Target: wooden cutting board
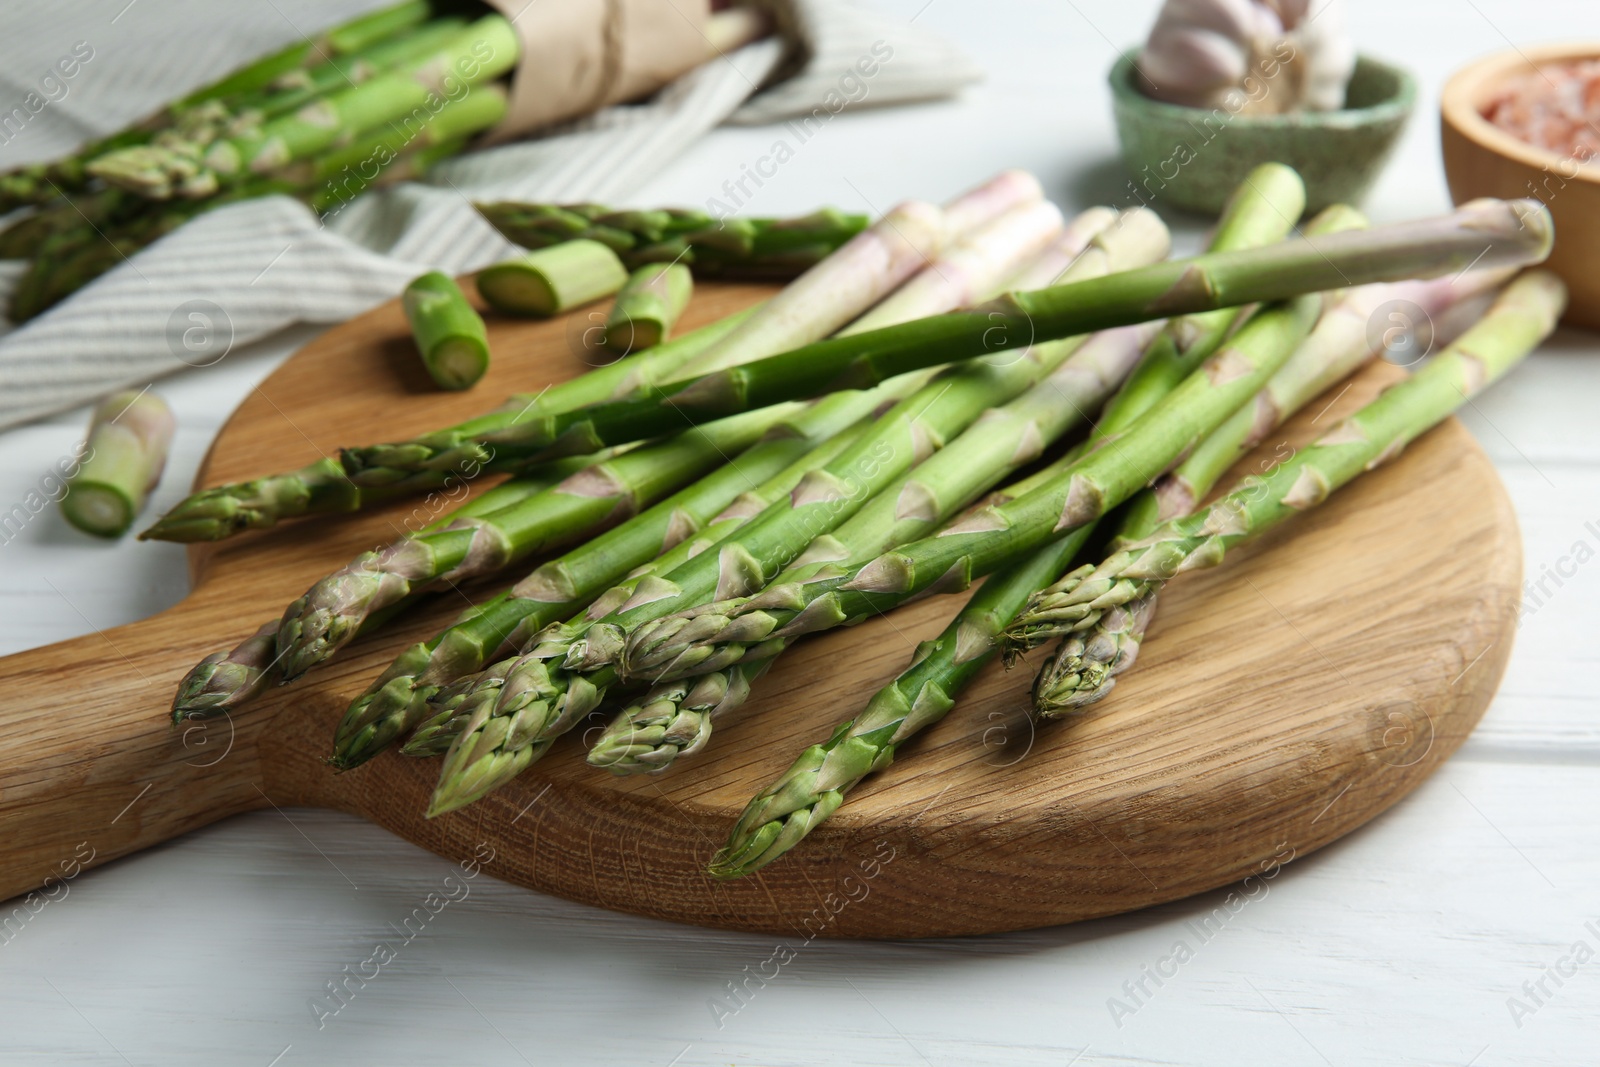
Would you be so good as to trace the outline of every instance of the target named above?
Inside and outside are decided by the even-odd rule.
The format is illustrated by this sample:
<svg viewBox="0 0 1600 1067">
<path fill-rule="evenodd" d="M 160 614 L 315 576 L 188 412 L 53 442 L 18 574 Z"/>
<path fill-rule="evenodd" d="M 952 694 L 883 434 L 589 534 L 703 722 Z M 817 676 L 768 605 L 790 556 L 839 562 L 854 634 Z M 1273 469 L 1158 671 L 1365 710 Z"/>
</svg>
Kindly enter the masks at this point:
<svg viewBox="0 0 1600 1067">
<path fill-rule="evenodd" d="M 659 776 L 617 779 L 586 766 L 580 729 L 510 787 L 467 809 L 429 822 L 421 815 L 439 763 L 389 754 L 342 776 L 323 764 L 339 714 L 399 650 L 437 631 L 469 602 L 450 591 L 350 649 L 333 664 L 228 719 L 175 731 L 167 721 L 175 684 L 200 657 L 244 637 L 334 566 L 399 534 L 413 513 L 433 518 L 439 505 L 420 498 L 354 517 L 316 520 L 191 551 L 194 592 L 161 616 L 0 660 L 0 897 L 17 894 L 237 813 L 266 806 L 324 806 L 355 813 L 454 861 L 484 857 L 490 874 L 571 899 L 658 918 L 794 936 L 919 937 L 1022 929 L 1137 909 L 1244 879 L 1278 877 L 1285 864 L 1355 829 L 1412 790 L 1462 742 L 1493 695 L 1511 647 L 1522 561 L 1515 516 L 1488 459 L 1454 421 L 1316 511 L 1238 552 L 1226 568 L 1181 579 L 1167 592 L 1140 661 L 1109 698 L 1076 720 L 1034 730 L 1023 713 L 1037 657 L 1009 674 L 993 664 L 956 707 L 789 856 L 747 880 L 716 883 L 702 871 L 747 798 L 905 667 L 916 642 L 936 634 L 961 601 L 937 597 L 871 623 L 811 639 L 786 655 L 701 755 Z M 594 357 L 580 343 L 592 312 L 549 323 L 490 321 L 494 369 L 470 394 L 436 392 L 421 371 L 398 307 L 392 303 L 331 331 L 279 368 L 238 410 L 216 440 L 197 481 L 208 486 L 295 467 L 346 443 L 392 439 L 481 412 L 507 394 L 579 374 Z M 1317 403 L 1240 467 L 1254 469 L 1306 442 L 1398 374 L 1381 364 Z M 685 323 L 693 327 L 766 294 L 759 286 L 702 285 Z"/>
</svg>

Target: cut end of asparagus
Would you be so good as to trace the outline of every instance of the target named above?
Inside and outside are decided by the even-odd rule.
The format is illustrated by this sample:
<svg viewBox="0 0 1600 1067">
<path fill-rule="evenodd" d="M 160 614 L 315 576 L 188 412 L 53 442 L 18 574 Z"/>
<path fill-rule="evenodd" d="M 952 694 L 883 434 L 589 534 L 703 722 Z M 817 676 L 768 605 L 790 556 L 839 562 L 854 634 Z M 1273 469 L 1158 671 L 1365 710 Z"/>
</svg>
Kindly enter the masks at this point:
<svg viewBox="0 0 1600 1067">
<path fill-rule="evenodd" d="M 75 482 L 61 503 L 63 515 L 76 528 L 91 535 L 111 539 L 119 538 L 130 528 L 135 517 L 135 503 L 117 486 L 103 483 Z"/>
<path fill-rule="evenodd" d="M 489 353 L 486 346 L 474 337 L 452 337 L 438 343 L 426 361 L 431 377 L 442 388 L 455 391 L 471 388 L 484 376 L 489 366 Z"/>
<path fill-rule="evenodd" d="M 424 365 L 437 385 L 444 389 L 463 390 L 475 384 L 489 368 L 489 354 L 485 325 L 452 278 L 437 270 L 420 275 L 408 285 L 402 297 L 402 304 Z"/>
<path fill-rule="evenodd" d="M 163 473 L 176 424 L 172 411 L 160 397 L 146 390 L 117 393 L 107 398 L 95 409 L 84 446 L 78 454 L 82 461 L 70 481 L 61 505 L 65 517 L 76 527 L 94 536 L 116 538 L 127 532 Z"/>
<path fill-rule="evenodd" d="M 478 274 L 476 283 L 481 296 L 495 309 L 509 314 L 538 317 L 548 317 L 617 293 L 629 279 L 621 261 L 611 249 L 594 240 L 575 240 L 530 252 L 516 259 L 487 268 Z"/>
</svg>

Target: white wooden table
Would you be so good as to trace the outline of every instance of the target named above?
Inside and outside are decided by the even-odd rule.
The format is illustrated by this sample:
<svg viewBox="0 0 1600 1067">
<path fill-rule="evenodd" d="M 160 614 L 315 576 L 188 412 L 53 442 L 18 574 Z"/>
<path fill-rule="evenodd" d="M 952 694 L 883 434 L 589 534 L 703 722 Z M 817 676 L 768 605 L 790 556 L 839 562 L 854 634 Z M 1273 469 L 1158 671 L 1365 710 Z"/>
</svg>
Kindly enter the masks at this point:
<svg viewBox="0 0 1600 1067">
<path fill-rule="evenodd" d="M 1600 1061 L 1600 959 L 1577 963 L 1600 950 L 1600 654 L 1600 563 L 1600 337 L 1564 331 L 1466 418 L 1501 470 L 1522 519 L 1528 576 L 1568 572 L 1523 622 L 1502 692 L 1465 748 L 1413 796 L 1344 842 L 1299 860 L 1209 939 L 1189 924 L 1221 903 L 1223 891 L 1128 916 L 1008 936 L 909 944 L 813 943 L 731 1016 L 726 986 L 772 954 L 774 939 L 676 927 L 597 910 L 481 879 L 320 1029 L 308 1002 L 360 960 L 446 875 L 450 865 L 371 826 L 333 813 L 293 811 L 244 816 L 90 873 L 0 943 L 0 1064 L 278 1065 L 343 1063 L 892 1064 L 1593 1064 Z M 1064 207 L 1126 202 L 1103 79 L 1117 49 L 1139 38 L 1156 2 L 1044 4 L 1013 0 L 894 0 L 894 10 L 960 39 L 992 78 L 957 102 L 842 116 L 797 151 L 745 210 L 784 214 L 828 203 L 875 211 L 904 196 L 945 197 L 1005 165 L 1032 168 Z M 1592 0 L 1355 0 L 1350 18 L 1365 50 L 1407 64 L 1422 80 L 1422 99 L 1401 151 L 1367 206 L 1377 220 L 1439 212 L 1449 206 L 1437 153 L 1436 104 L 1443 77 L 1469 58 L 1519 42 L 1600 33 Z M 186 588 L 181 553 L 175 546 L 90 543 L 50 513 L 0 551 L 0 652 L 15 651 L 142 617 L 178 600 Z M 183 427 L 156 509 L 181 497 L 207 443 L 227 412 L 311 331 L 299 331 L 161 385 Z M 702 203 L 785 134 L 783 129 L 720 130 L 661 175 L 636 201 Z M 0 500 L 19 500 L 83 430 L 81 411 L 0 436 Z M 1158 986 L 1144 974 L 1183 941 L 1193 956 Z M 1180 220 L 1189 249 L 1199 226 Z"/>
</svg>

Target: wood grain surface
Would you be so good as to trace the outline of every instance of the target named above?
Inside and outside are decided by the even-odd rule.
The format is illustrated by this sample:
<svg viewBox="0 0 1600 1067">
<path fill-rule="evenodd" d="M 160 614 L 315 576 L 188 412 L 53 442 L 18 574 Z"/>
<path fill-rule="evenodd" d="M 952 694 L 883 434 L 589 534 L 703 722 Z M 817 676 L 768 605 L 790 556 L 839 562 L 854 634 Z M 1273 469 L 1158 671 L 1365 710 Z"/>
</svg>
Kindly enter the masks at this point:
<svg viewBox="0 0 1600 1067">
<path fill-rule="evenodd" d="M 1168 591 L 1139 663 L 1107 700 L 1073 722 L 1033 730 L 1023 714 L 1032 667 L 984 672 L 957 708 L 784 860 L 741 882 L 715 883 L 702 870 L 747 797 L 903 669 L 916 642 L 936 633 L 959 601 L 942 597 L 805 643 L 783 658 L 700 757 L 657 777 L 614 779 L 584 764 L 580 729 L 509 788 L 466 810 L 429 822 L 420 815 L 438 764 L 389 755 L 341 776 L 323 764 L 336 718 L 397 651 L 444 626 L 478 590 L 448 591 L 318 672 L 226 720 L 176 731 L 166 721 L 173 686 L 195 660 L 248 634 L 323 573 L 446 505 L 420 498 L 356 517 L 317 520 L 191 552 L 195 592 L 159 617 L 0 660 L 7 709 L 0 719 L 0 895 L 8 896 L 235 813 L 269 806 L 320 805 L 357 813 L 453 860 L 494 848 L 496 876 L 577 900 L 671 920 L 804 936 L 915 937 L 1020 929 L 1130 910 L 1263 874 L 1348 832 L 1402 798 L 1459 745 L 1488 704 L 1510 651 L 1522 551 L 1504 490 L 1477 445 L 1452 421 L 1318 510 L 1239 552 L 1228 568 L 1183 579 Z M 434 392 L 417 362 L 398 308 L 391 304 L 332 331 L 293 358 L 247 399 L 217 439 L 199 480 L 212 485 L 297 466 L 348 442 L 394 438 L 483 410 L 505 393 L 530 390 L 585 370 L 581 314 L 553 323 L 490 321 L 495 367 L 469 395 Z M 1380 365 L 1317 403 L 1240 467 L 1267 464 L 1367 399 L 1398 372 Z M 754 301 L 765 289 L 703 285 L 685 321 L 689 327 Z"/>
</svg>

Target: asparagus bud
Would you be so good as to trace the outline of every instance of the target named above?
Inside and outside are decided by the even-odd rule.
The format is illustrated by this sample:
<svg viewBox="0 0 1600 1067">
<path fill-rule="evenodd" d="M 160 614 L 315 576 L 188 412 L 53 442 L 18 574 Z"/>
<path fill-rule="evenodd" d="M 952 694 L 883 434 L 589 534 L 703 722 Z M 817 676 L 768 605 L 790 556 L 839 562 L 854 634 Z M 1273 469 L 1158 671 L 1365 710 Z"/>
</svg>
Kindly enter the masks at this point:
<svg viewBox="0 0 1600 1067">
<path fill-rule="evenodd" d="M 647 265 L 634 271 L 618 296 L 605 325 L 606 346 L 615 351 L 626 353 L 654 347 L 666 340 L 692 296 L 693 281 L 690 269 L 681 263 Z"/>
<path fill-rule="evenodd" d="M 174 417 L 165 402 L 150 392 L 123 392 L 106 399 L 96 410 L 91 421 L 83 461 L 61 504 L 66 519 L 82 531 L 110 539 L 126 533 L 161 477 L 175 427 Z"/>
<path fill-rule="evenodd" d="M 629 279 L 626 270 L 612 250 L 596 241 L 576 240 L 529 252 L 515 259 L 487 268 L 477 276 L 477 287 L 484 299 L 495 309 L 509 314 L 538 317 L 548 317 L 617 293 Z"/>
<path fill-rule="evenodd" d="M 442 272 L 434 271 L 419 276 L 409 284 L 403 295 L 402 304 L 424 365 L 437 385 L 444 389 L 459 390 L 469 388 L 481 378 L 488 368 L 489 354 L 484 323 L 453 280 Z"/>
</svg>

